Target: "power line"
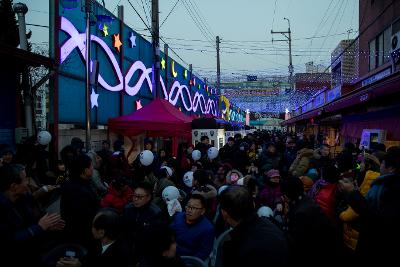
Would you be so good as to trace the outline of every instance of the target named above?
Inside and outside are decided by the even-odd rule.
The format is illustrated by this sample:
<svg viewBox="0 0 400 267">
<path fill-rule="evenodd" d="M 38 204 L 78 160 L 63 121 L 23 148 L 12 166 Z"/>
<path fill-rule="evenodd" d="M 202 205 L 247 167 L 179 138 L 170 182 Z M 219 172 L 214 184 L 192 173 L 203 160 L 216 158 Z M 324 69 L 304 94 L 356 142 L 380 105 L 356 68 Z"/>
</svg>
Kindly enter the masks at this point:
<svg viewBox="0 0 400 267">
<path fill-rule="evenodd" d="M 117 4 L 113 10 L 112 12 L 113 14 L 121 2 L 123 0 L 119 0 Z"/>
<path fill-rule="evenodd" d="M 202 21 L 204 25 L 205 25 L 212 37 L 216 36 L 212 30 L 210 26 L 204 16 L 201 10 L 197 5 L 195 0 L 189 0 L 192 4 L 192 6 L 194 2 L 195 9 L 197 9 L 198 13 L 196 13 Z"/>
<path fill-rule="evenodd" d="M 146 19 L 146 20 L 150 26 L 150 21 L 146 11 L 145 8 L 143 1 L 144 0 L 140 0 L 142 4 L 143 5 L 141 5 L 145 15 Z M 138 3 L 139 5 L 139 2 Z"/>
<path fill-rule="evenodd" d="M 213 40 L 213 38 L 209 38 L 211 37 L 207 34 L 207 30 L 204 29 L 204 27 L 193 14 L 194 13 L 190 8 L 189 4 L 185 1 L 187 0 L 183 0 L 183 5 L 184 3 L 185 8 L 188 12 L 189 15 L 192 19 L 196 26 L 200 31 L 203 36 L 208 40 L 209 40 L 212 45 L 214 45 Z"/>
<path fill-rule="evenodd" d="M 337 25 L 335 31 L 336 34 L 338 30 L 340 25 L 341 25 L 344 13 L 345 13 L 348 3 L 348 0 L 344 0 L 345 2 L 344 9 L 343 7 L 343 12 L 341 12 L 341 16 L 338 23 L 335 24 Z"/>
<path fill-rule="evenodd" d="M 153 34 L 150 28 L 146 23 L 142 17 L 136 9 L 132 4 L 130 0 L 127 0 L 128 2 L 135 12 L 139 17 L 148 30 L 151 34 L 152 36 Z"/>
<path fill-rule="evenodd" d="M 32 26 L 39 27 L 48 28 L 50 27 L 46 25 L 42 25 L 36 24 L 26 23 L 27 26 Z"/>
<path fill-rule="evenodd" d="M 336 14 L 334 19 L 333 20 L 328 32 L 328 36 L 329 35 L 335 23 L 338 16 L 341 12 L 340 12 L 342 7 L 345 0 L 341 0 L 340 2 L 340 6 Z M 323 41 L 322 46 L 321 44 L 321 48 L 323 47 L 325 43 L 328 38 L 325 38 Z"/>
<path fill-rule="evenodd" d="M 311 37 L 315 37 L 317 34 L 324 21 L 327 14 L 328 13 L 333 2 L 333 0 L 331 0 L 331 1 L 328 6 L 324 13 L 324 15 L 323 15 L 321 20 L 317 27 L 317 28 L 313 36 Z M 311 42 L 310 40 L 310 48 L 312 47 L 313 39 L 315 38 L 310 38 Z M 309 60 L 311 56 L 310 54 L 309 58 Z M 302 60 L 301 58 L 300 61 Z"/>
<path fill-rule="evenodd" d="M 272 29 L 274 25 L 275 15 L 276 10 L 277 0 L 275 0 L 274 8 L 273 15 L 272 25 L 271 27 Z"/>
<path fill-rule="evenodd" d="M 177 0 L 174 5 L 170 11 L 161 24 L 160 27 L 161 28 L 165 22 L 174 10 L 177 5 L 178 4 L 180 0 Z"/>
</svg>

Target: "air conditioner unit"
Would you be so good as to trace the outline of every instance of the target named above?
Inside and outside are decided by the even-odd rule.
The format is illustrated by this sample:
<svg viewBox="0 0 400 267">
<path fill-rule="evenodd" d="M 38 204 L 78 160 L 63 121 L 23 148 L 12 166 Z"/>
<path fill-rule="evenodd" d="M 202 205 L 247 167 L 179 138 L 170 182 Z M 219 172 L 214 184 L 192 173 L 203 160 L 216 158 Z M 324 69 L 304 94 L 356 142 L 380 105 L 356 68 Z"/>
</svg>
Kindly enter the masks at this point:
<svg viewBox="0 0 400 267">
<path fill-rule="evenodd" d="M 19 127 L 20 128 L 15 128 L 15 143 L 17 144 L 21 144 L 26 141 L 29 135 L 28 129 L 27 128 Z"/>
<path fill-rule="evenodd" d="M 393 34 L 391 38 L 391 52 L 394 52 L 400 49 L 400 32 L 396 32 L 398 33 Z"/>
<path fill-rule="evenodd" d="M 396 32 L 398 33 L 393 34 L 391 40 L 391 56 L 392 62 L 394 65 L 395 66 L 399 64 L 400 62 L 400 32 Z"/>
</svg>

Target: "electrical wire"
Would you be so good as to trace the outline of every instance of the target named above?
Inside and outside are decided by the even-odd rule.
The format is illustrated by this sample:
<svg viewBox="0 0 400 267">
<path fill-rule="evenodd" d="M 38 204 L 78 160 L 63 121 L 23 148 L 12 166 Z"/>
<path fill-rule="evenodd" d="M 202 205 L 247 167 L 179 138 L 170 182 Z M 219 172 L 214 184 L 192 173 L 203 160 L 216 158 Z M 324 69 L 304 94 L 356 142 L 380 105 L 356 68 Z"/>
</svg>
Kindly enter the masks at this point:
<svg viewBox="0 0 400 267">
<path fill-rule="evenodd" d="M 168 14 L 162 22 L 160 26 L 160 28 L 161 28 L 171 14 L 172 13 L 179 2 L 181 0 L 177 0 L 172 8 Z"/>
<path fill-rule="evenodd" d="M 148 16 L 144 5 L 143 0 L 139 0 L 141 1 L 141 5 L 145 15 L 146 19 L 146 20 L 150 26 L 150 21 Z M 151 12 L 149 13 L 150 15 L 149 16 L 151 17 Z M 139 1 L 138 4 L 140 4 Z"/>
<path fill-rule="evenodd" d="M 195 0 L 189 0 L 192 4 L 193 5 L 194 3 L 195 8 L 195 12 L 197 9 L 197 12 L 196 13 L 208 30 L 212 37 L 216 36 L 216 35 L 212 30 L 201 10 L 197 5 Z"/>
<path fill-rule="evenodd" d="M 202 35 L 207 39 L 205 40 L 209 40 L 212 45 L 214 45 L 213 40 L 213 38 L 209 38 L 211 37 L 207 34 L 207 30 L 205 30 L 203 25 L 200 24 L 196 16 L 193 15 L 193 11 L 191 10 L 189 4 L 185 1 L 187 0 L 183 0 L 182 4 L 183 3 L 185 7 L 185 8 L 188 12 L 189 15 L 192 19 L 196 26 L 200 31 Z"/>
<path fill-rule="evenodd" d="M 119 0 L 117 4 L 113 10 L 112 13 L 114 14 L 115 11 L 121 2 L 123 0 Z"/>
<path fill-rule="evenodd" d="M 152 35 L 153 35 L 152 31 L 148 25 L 146 23 L 142 17 L 136 9 L 132 4 L 130 0 L 127 0 L 130 5 L 135 12 L 139 17 L 150 33 Z"/>
</svg>

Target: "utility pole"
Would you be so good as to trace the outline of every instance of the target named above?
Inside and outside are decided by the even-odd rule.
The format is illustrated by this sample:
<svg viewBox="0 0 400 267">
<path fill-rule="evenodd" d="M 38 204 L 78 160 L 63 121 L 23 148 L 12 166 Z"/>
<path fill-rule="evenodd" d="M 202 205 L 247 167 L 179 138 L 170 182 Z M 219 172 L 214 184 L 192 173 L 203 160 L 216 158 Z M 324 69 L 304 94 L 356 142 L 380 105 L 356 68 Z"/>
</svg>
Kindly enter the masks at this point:
<svg viewBox="0 0 400 267">
<path fill-rule="evenodd" d="M 86 119 L 85 123 L 86 133 L 86 152 L 89 152 L 91 149 L 91 115 L 90 111 L 91 106 L 90 99 L 90 71 L 91 51 L 91 47 L 90 43 L 91 37 L 90 24 L 91 10 L 91 0 L 86 0 L 85 6 L 86 20 L 86 70 L 85 99 L 85 105 Z"/>
<path fill-rule="evenodd" d="M 216 43 L 217 59 L 217 89 L 219 92 L 220 88 L 220 50 L 219 43 L 220 45 L 220 40 L 219 36 L 216 36 Z"/>
<path fill-rule="evenodd" d="M 353 31 L 353 29 L 349 29 L 348 31 L 347 29 L 347 40 L 349 40 L 350 33 L 354 32 Z"/>
<path fill-rule="evenodd" d="M 23 66 L 22 77 L 22 84 L 21 84 L 24 96 L 24 101 L 25 121 L 25 125 L 28 131 L 28 135 L 31 136 L 33 133 L 33 118 L 32 101 L 33 97 L 32 96 L 32 92 L 30 88 L 28 76 L 28 68 Z M 13 7 L 14 12 L 18 15 L 19 32 L 20 48 L 21 49 L 26 51 L 28 47 L 26 34 L 26 30 L 25 15 L 28 11 L 28 9 L 26 5 L 22 3 L 16 3 Z"/>
<path fill-rule="evenodd" d="M 169 52 L 169 46 L 168 44 L 164 44 L 164 45 L 165 67 L 164 73 L 165 79 L 165 86 L 168 92 L 169 87 L 168 70 L 168 66 L 169 62 L 168 58 Z M 168 97 L 167 95 L 166 97 Z"/>
<path fill-rule="evenodd" d="M 216 36 L 216 42 L 217 60 L 217 86 L 218 104 L 218 110 L 220 111 L 221 107 L 220 94 L 221 96 L 220 83 L 221 83 L 220 78 L 220 50 L 219 43 L 220 45 L 220 40 L 219 36 Z"/>
<path fill-rule="evenodd" d="M 193 72 L 193 65 L 191 64 L 189 64 L 189 90 L 191 99 L 193 99 L 192 84 L 193 80 L 192 82 Z M 191 116 L 194 113 L 193 110 L 190 113 Z"/>
<path fill-rule="evenodd" d="M 288 30 L 286 31 L 275 31 L 271 30 L 271 34 L 281 34 L 287 39 L 280 40 L 276 40 L 272 39 L 272 42 L 276 41 L 277 42 L 287 42 L 289 46 L 289 67 L 288 65 L 289 73 L 289 83 L 292 90 L 294 88 L 293 83 L 293 70 L 294 72 L 292 61 L 292 54 L 291 45 L 292 47 L 291 41 L 292 43 L 291 35 L 290 20 L 287 18 L 283 18 L 288 21 Z"/>
<path fill-rule="evenodd" d="M 124 112 L 124 102 L 125 82 L 125 76 L 123 76 L 123 91 L 122 89 L 119 93 L 119 115 L 122 116 Z M 120 5 L 118 7 L 118 12 L 119 26 L 121 30 L 124 26 L 124 6 Z M 120 65 L 123 66 L 124 66 L 124 46 L 121 46 L 119 56 Z M 124 40 L 124 31 L 122 30 L 120 32 L 120 40 Z M 103 4 L 105 6 L 104 1 Z"/>
<path fill-rule="evenodd" d="M 160 59 L 159 38 L 159 1 L 157 0 L 152 0 L 152 38 L 153 60 L 153 75 L 152 86 L 154 91 L 155 89 L 155 98 L 159 98 L 160 76 Z"/>
</svg>

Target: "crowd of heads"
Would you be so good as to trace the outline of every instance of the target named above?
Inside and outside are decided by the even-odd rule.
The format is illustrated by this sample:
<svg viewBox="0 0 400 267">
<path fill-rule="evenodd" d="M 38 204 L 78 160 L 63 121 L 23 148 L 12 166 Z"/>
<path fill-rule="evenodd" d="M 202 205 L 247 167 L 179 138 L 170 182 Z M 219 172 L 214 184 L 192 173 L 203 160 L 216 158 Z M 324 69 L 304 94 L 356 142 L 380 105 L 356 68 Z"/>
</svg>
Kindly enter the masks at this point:
<svg viewBox="0 0 400 267">
<path fill-rule="evenodd" d="M 172 157 L 168 149 L 155 150 L 153 142 L 146 140 L 144 147 L 152 157 L 144 164 L 142 152 L 133 162 L 128 161 L 122 140 L 113 142 L 112 151 L 110 141 L 104 140 L 101 151 L 84 153 L 83 141 L 76 137 L 60 152 L 60 159 L 53 159 L 45 152 L 45 147 L 35 144 L 16 152 L 9 147 L 1 147 L 0 192 L 15 201 L 29 194 L 34 196 L 33 201 L 38 203 L 38 214 L 44 215 L 55 199 L 66 199 L 63 189 L 76 182 L 87 185 L 101 209 L 94 210 L 95 217 L 91 218 L 92 236 L 97 240 L 118 240 L 128 231 L 134 232 L 133 237 L 129 242 L 134 243 L 144 236 L 143 247 L 131 257 L 138 263 L 144 257 L 148 262 L 157 259 L 157 265 L 164 259 L 176 257 L 177 244 L 180 251 L 179 237 L 182 233 L 167 225 L 171 223 L 177 227 L 179 214 L 184 214 L 184 224 L 196 224 L 204 219 L 211 223 L 217 236 L 230 227 L 234 227 L 255 214 L 269 219 L 282 231 L 288 228 L 287 221 L 290 204 L 307 197 L 322 205 L 323 212 L 329 217 L 336 206 L 324 206 L 322 193 L 330 185 L 334 185 L 333 203 L 338 203 L 348 183 L 361 186 L 368 172 L 374 172 L 380 175 L 400 174 L 400 147 L 387 148 L 381 145 L 370 151 L 357 149 L 353 143 L 346 143 L 343 150 L 335 154 L 331 146 L 318 142 L 318 138 L 275 131 L 256 131 L 245 136 L 238 134 L 228 138 L 226 144 L 217 151 L 210 152 L 210 139 L 202 135 L 200 142 L 194 146 L 190 144 L 179 144 L 178 157 Z M 142 225 L 132 229 L 125 223 L 130 213 L 135 214 L 136 224 L 143 214 L 158 214 L 155 220 L 143 219 Z M 63 213 L 63 204 L 56 211 Z M 54 168 L 49 167 L 49 161 L 55 163 Z M 41 189 L 48 196 L 42 198 Z M 336 224 L 340 217 L 334 217 Z"/>
</svg>

